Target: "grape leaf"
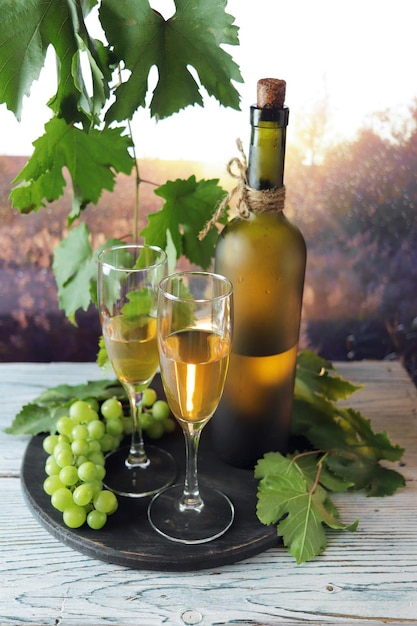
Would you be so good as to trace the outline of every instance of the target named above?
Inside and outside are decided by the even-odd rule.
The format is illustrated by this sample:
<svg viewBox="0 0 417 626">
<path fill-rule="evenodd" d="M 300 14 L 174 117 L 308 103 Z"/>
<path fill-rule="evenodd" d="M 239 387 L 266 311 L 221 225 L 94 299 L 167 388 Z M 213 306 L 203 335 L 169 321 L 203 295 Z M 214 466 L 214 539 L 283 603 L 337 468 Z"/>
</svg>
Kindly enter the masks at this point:
<svg viewBox="0 0 417 626">
<path fill-rule="evenodd" d="M 110 75 L 107 58 L 102 43 L 92 39 L 89 35 L 84 20 L 98 0 L 66 0 L 3 0 L 2 5 L 2 27 L 0 37 L 0 66 L 2 70 L 2 90 L 0 94 L 0 102 L 5 102 L 9 109 L 14 112 L 19 121 L 21 117 L 23 96 L 29 95 L 33 81 L 37 80 L 44 64 L 48 46 L 52 44 L 58 59 L 58 79 L 57 92 L 49 103 L 53 111 L 68 122 L 90 119 L 94 121 L 109 95 L 108 82 Z M 89 77 L 85 77 L 82 62 L 82 55 L 88 59 Z M 92 93 L 86 88 L 86 82 L 91 83 Z"/>
<path fill-rule="evenodd" d="M 68 408 L 74 399 L 84 400 L 93 397 L 101 401 L 113 396 L 124 398 L 125 393 L 121 385 L 116 380 L 100 380 L 74 386 L 66 385 L 59 385 L 45 391 L 30 403 L 24 406 L 14 419 L 12 423 L 4 432 L 14 435 L 35 435 L 47 432 L 54 433 L 58 418 L 68 413 Z"/>
<path fill-rule="evenodd" d="M 10 427 L 3 430 L 8 434 L 19 435 L 36 435 L 40 433 L 54 433 L 57 420 L 62 416 L 67 414 L 68 408 L 63 406 L 53 407 L 47 407 L 39 405 L 35 403 L 31 403 L 24 406 L 21 410 L 15 417 Z"/>
<path fill-rule="evenodd" d="M 277 533 L 281 536 L 298 563 L 302 562 L 322 553 L 326 546 L 324 525 L 337 530 L 356 530 L 357 522 L 347 526 L 338 520 L 339 515 L 327 492 L 339 492 L 347 489 L 364 490 L 368 496 L 389 496 L 405 484 L 403 476 L 394 470 L 381 466 L 380 460 L 398 461 L 405 450 L 399 446 L 391 444 L 387 432 L 374 433 L 370 421 L 353 409 L 338 406 L 338 400 L 344 400 L 360 387 L 342 379 L 336 375 L 333 365 L 310 351 L 304 351 L 299 354 L 297 367 L 292 432 L 294 442 L 301 435 L 307 448 L 312 447 L 313 451 L 284 457 L 278 453 L 268 453 L 258 463 L 255 469 L 255 477 L 259 479 L 257 515 L 264 524 L 277 524 Z"/>
<path fill-rule="evenodd" d="M 314 447 L 323 450 L 330 450 L 338 447 L 346 443 L 346 434 L 341 425 L 335 418 L 338 413 L 336 409 L 335 405 L 324 400 L 314 399 L 310 402 L 304 401 L 294 398 L 293 415 L 291 427 L 292 435 L 297 441 L 298 435 L 308 439 Z"/>
<path fill-rule="evenodd" d="M 62 194 L 66 183 L 62 173 L 62 168 L 67 167 L 73 182 L 74 192 L 73 207 L 70 217 L 70 223 L 79 215 L 80 211 L 90 202 L 97 203 L 103 189 L 111 191 L 115 183 L 115 171 L 130 174 L 134 162 L 129 152 L 130 139 L 120 134 L 122 130 L 106 128 L 101 131 L 92 129 L 88 134 L 74 126 L 68 126 L 62 119 L 52 118 L 45 126 L 45 134 L 34 142 L 34 152 L 25 166 L 13 182 L 21 184 L 12 190 L 11 197 L 14 207 L 25 213 L 38 210 L 43 205 L 45 200 L 49 202 L 55 200 Z"/>
<path fill-rule="evenodd" d="M 169 233 L 172 242 L 176 249 L 178 258 L 184 254 L 191 262 L 204 269 L 208 268 L 214 253 L 217 240 L 217 231 L 213 228 L 206 236 L 203 246 L 197 237 L 199 233 L 213 214 L 215 208 L 225 194 L 224 190 L 218 185 L 218 179 L 196 181 L 195 175 L 186 180 L 178 179 L 174 181 L 169 181 L 155 190 L 156 194 L 164 198 L 165 202 L 161 210 L 148 216 L 148 225 L 140 232 L 149 245 L 156 245 L 164 249 L 167 245 Z M 227 221 L 226 213 L 222 219 L 222 224 Z"/>
<path fill-rule="evenodd" d="M 337 401 L 345 398 L 362 387 L 351 383 L 334 374 L 334 369 L 333 365 L 307 350 L 300 353 L 297 365 L 296 381 L 295 385 L 292 430 L 294 435 L 302 435 L 308 438 L 315 447 L 324 450 L 338 449 L 366 453 L 374 458 L 395 461 L 400 459 L 404 451 L 400 446 L 391 444 L 386 432 L 374 434 L 370 420 L 365 418 L 361 413 L 352 409 L 339 406 Z"/>
<path fill-rule="evenodd" d="M 346 398 L 363 386 L 354 384 L 336 375 L 335 369 L 333 364 L 309 350 L 305 350 L 300 352 L 297 364 L 297 373 L 295 389 L 295 396 L 300 399 L 310 402 L 319 401 L 322 397 L 331 402 L 335 402 Z"/>
<path fill-rule="evenodd" d="M 96 362 L 103 372 L 108 372 L 112 371 L 112 369 L 105 345 L 103 336 L 100 336 L 99 341 L 99 350 L 98 350 Z"/>
<path fill-rule="evenodd" d="M 143 287 L 140 292 L 138 291 L 133 291 L 126 296 L 130 301 L 125 303 L 122 309 L 123 316 L 129 321 L 136 323 L 141 316 L 148 316 L 155 312 L 156 304 L 155 291 L 150 288 Z"/>
<path fill-rule="evenodd" d="M 239 69 L 228 53 L 221 48 L 221 44 L 238 45 L 238 28 L 233 25 L 234 18 L 225 12 L 226 0 L 193 0 L 175 0 L 176 12 L 168 21 L 150 7 L 148 0 L 103 0 L 100 9 L 100 19 L 108 40 L 116 55 L 130 72 L 129 78 L 116 89 L 115 100 L 106 115 L 107 121 L 130 119 L 137 108 L 145 105 L 145 99 L 148 89 L 148 75 L 154 65 L 158 70 L 158 79 L 150 103 L 151 115 L 162 120 L 189 105 L 204 103 L 199 87 L 190 70 L 190 66 L 195 69 L 202 86 L 224 106 L 239 109 L 239 94 L 230 81 L 243 82 Z"/>
<path fill-rule="evenodd" d="M 399 488 L 404 487 L 405 483 L 404 477 L 396 471 L 380 465 L 376 459 L 365 456 L 359 456 L 352 458 L 347 458 L 342 455 L 335 454 L 327 457 L 326 463 L 333 473 L 340 476 L 353 483 L 356 490 L 365 490 L 368 497 L 382 497 L 393 494 Z"/>
<path fill-rule="evenodd" d="M 309 489 L 313 486 L 316 480 L 319 467 L 320 467 L 319 480 L 320 484 L 329 491 L 337 493 L 345 492 L 350 488 L 354 486 L 353 482 L 347 480 L 343 477 L 331 471 L 325 462 L 326 456 L 323 460 L 323 456 L 316 453 L 303 453 L 294 455 L 297 459 L 297 465 L 302 472 L 306 480 Z"/>
<path fill-rule="evenodd" d="M 302 351 L 299 356 L 295 389 L 292 429 L 293 436 L 302 435 L 314 449 L 330 452 L 325 462 L 333 475 L 341 477 L 358 490 L 365 490 L 368 495 L 387 495 L 405 484 L 403 477 L 394 470 L 385 471 L 378 463 L 379 460 L 397 461 L 401 459 L 405 449 L 391 442 L 386 432 L 377 433 L 373 431 L 371 421 L 353 409 L 338 406 L 337 399 L 343 399 L 361 387 L 350 383 L 335 375 L 333 365 L 309 351 Z"/>
<path fill-rule="evenodd" d="M 114 395 L 118 396 L 124 393 L 121 384 L 116 380 L 106 380 L 96 380 L 81 384 L 73 385 L 62 384 L 48 389 L 37 397 L 33 402 L 39 405 L 48 407 L 49 406 L 58 405 L 71 402 L 74 399 L 85 399 L 94 397 L 99 401 L 103 400 Z"/>
<path fill-rule="evenodd" d="M 93 253 L 86 224 L 82 222 L 79 226 L 70 231 L 66 239 L 62 240 L 54 250 L 53 268 L 58 288 L 58 300 L 60 308 L 64 310 L 68 318 L 75 324 L 75 312 L 80 308 L 86 311 L 91 303 L 90 290 L 90 282 L 97 271 L 97 267 L 93 260 Z"/>
<path fill-rule="evenodd" d="M 257 515 L 261 522 L 268 525 L 277 523 L 277 534 L 282 537 L 285 544 L 298 563 L 311 560 L 315 556 L 321 554 L 326 547 L 327 543 L 324 524 L 333 529 L 355 531 L 357 526 L 357 521 L 349 525 L 341 523 L 337 518 L 337 511 L 328 497 L 327 492 L 318 485 L 313 490 L 304 476 L 301 466 L 292 460 L 284 457 L 279 453 L 267 453 L 257 464 L 255 468 L 255 477 L 259 479 L 258 492 Z"/>
<path fill-rule="evenodd" d="M 385 459 L 391 461 L 396 461 L 400 460 L 404 452 L 404 448 L 391 443 L 387 432 L 374 433 L 372 427 L 371 421 L 365 418 L 361 413 L 350 408 L 342 408 L 338 410 L 339 418 L 339 422 L 345 432 L 349 451 L 353 450 L 361 454 L 377 460 Z"/>
<path fill-rule="evenodd" d="M 309 350 L 304 350 L 299 353 L 297 364 L 292 421 L 292 436 L 302 436 L 310 440 L 314 447 L 324 450 L 329 450 L 344 445 L 346 441 L 346 433 L 337 417 L 339 414 L 336 403 L 340 400 L 344 400 L 361 387 L 343 379 L 337 375 L 332 364 Z"/>
<path fill-rule="evenodd" d="M 122 243 L 118 240 L 112 239 L 93 252 L 90 241 L 90 232 L 85 222 L 81 222 L 78 226 L 72 229 L 66 238 L 61 240 L 54 250 L 53 269 L 57 284 L 58 292 L 58 301 L 60 308 L 64 310 L 69 320 L 75 324 L 75 314 L 78 309 L 87 310 L 91 302 L 97 302 L 97 257 L 101 250 L 112 245 Z"/>
</svg>

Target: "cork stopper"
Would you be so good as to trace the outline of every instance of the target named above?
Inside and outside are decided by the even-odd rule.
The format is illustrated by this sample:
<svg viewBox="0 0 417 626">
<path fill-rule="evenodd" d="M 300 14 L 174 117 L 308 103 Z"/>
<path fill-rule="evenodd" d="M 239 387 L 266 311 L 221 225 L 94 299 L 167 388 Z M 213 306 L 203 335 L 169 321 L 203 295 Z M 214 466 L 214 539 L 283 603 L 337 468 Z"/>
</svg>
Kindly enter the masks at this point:
<svg viewBox="0 0 417 626">
<path fill-rule="evenodd" d="M 286 88 L 286 81 L 279 79 L 269 78 L 259 79 L 257 86 L 257 107 L 263 109 L 278 108 L 282 109 L 284 107 Z"/>
</svg>

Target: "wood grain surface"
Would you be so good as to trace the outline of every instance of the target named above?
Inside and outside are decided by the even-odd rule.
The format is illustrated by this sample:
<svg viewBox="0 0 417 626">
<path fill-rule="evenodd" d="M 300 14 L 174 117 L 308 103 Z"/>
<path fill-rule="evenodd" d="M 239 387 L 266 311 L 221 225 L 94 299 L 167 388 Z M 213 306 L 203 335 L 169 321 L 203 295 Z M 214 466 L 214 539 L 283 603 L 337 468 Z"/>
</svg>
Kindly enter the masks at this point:
<svg viewBox="0 0 417 626">
<path fill-rule="evenodd" d="M 387 430 L 392 440 L 406 448 L 402 464 L 392 464 L 406 477 L 406 487 L 393 496 L 385 498 L 366 498 L 362 493 L 333 496 L 344 522 L 360 519 L 356 533 L 327 532 L 328 545 L 323 555 L 299 566 L 281 544 L 235 563 L 182 572 L 153 569 L 133 569 L 91 557 L 61 542 L 41 525 L 26 504 L 21 487 L 20 468 L 30 437 L 12 437 L 0 432 L 0 624 L 64 626 L 110 625 L 127 626 L 188 625 L 269 626 L 279 624 L 417 624 L 417 393 L 401 365 L 395 362 L 361 362 L 335 365 L 339 372 L 351 380 L 366 385 L 348 401 L 371 420 L 375 430 Z M 8 426 L 20 408 L 47 388 L 62 383 L 75 384 L 102 377 L 95 364 L 77 363 L 2 363 L 0 367 L 0 391 L 1 395 L 0 428 Z"/>
</svg>

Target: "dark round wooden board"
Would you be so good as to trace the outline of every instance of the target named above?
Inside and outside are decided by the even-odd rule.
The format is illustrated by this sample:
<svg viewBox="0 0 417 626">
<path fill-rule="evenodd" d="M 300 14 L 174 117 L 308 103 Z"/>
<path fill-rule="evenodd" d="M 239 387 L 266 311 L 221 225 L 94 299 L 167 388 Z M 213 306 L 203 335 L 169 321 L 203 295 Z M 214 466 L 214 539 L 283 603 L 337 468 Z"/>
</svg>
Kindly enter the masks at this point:
<svg viewBox="0 0 417 626">
<path fill-rule="evenodd" d="M 190 571 L 227 565 L 250 557 L 278 544 L 275 526 L 263 526 L 256 517 L 257 484 L 252 471 L 232 467 L 219 460 L 211 450 L 209 428 L 209 423 L 202 433 L 199 454 L 199 468 L 200 484 L 207 483 L 221 490 L 229 496 L 235 507 L 235 519 L 230 529 L 221 537 L 205 544 L 185 545 L 169 541 L 158 534 L 150 527 L 147 517 L 148 498 L 137 498 L 118 497 L 119 509 L 108 520 L 103 529 L 95 532 L 86 526 L 75 530 L 67 528 L 62 521 L 62 515 L 51 506 L 49 497 L 43 490 L 43 482 L 46 476 L 44 469 L 46 455 L 42 447 L 43 436 L 33 437 L 27 447 L 22 466 L 22 487 L 25 498 L 34 515 L 43 526 L 61 542 L 80 552 L 103 561 L 136 569 L 145 569 L 163 571 Z M 183 434 L 177 432 L 172 435 L 166 436 L 156 443 L 171 452 L 177 461 L 179 468 L 177 482 L 182 482 L 184 474 L 185 450 Z"/>
</svg>

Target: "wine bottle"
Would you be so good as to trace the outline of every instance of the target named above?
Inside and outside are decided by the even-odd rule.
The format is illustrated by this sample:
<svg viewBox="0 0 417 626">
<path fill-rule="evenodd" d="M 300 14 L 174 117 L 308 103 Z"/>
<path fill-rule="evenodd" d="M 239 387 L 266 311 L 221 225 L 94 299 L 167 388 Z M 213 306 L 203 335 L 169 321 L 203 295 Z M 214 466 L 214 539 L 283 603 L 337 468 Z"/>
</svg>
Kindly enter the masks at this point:
<svg viewBox="0 0 417 626">
<path fill-rule="evenodd" d="M 214 450 L 226 462 L 239 467 L 253 468 L 257 461 L 268 451 L 286 452 L 289 440 L 300 327 L 306 259 L 306 245 L 300 230 L 288 220 L 283 211 L 285 194 L 284 169 L 286 138 L 289 110 L 285 105 L 285 81 L 274 79 L 261 79 L 257 86 L 257 104 L 250 107 L 251 132 L 248 163 L 244 183 L 243 210 L 227 224 L 219 235 L 215 255 L 215 270 L 232 280 L 234 290 L 234 330 L 231 359 L 223 397 L 210 425 Z"/>
</svg>

